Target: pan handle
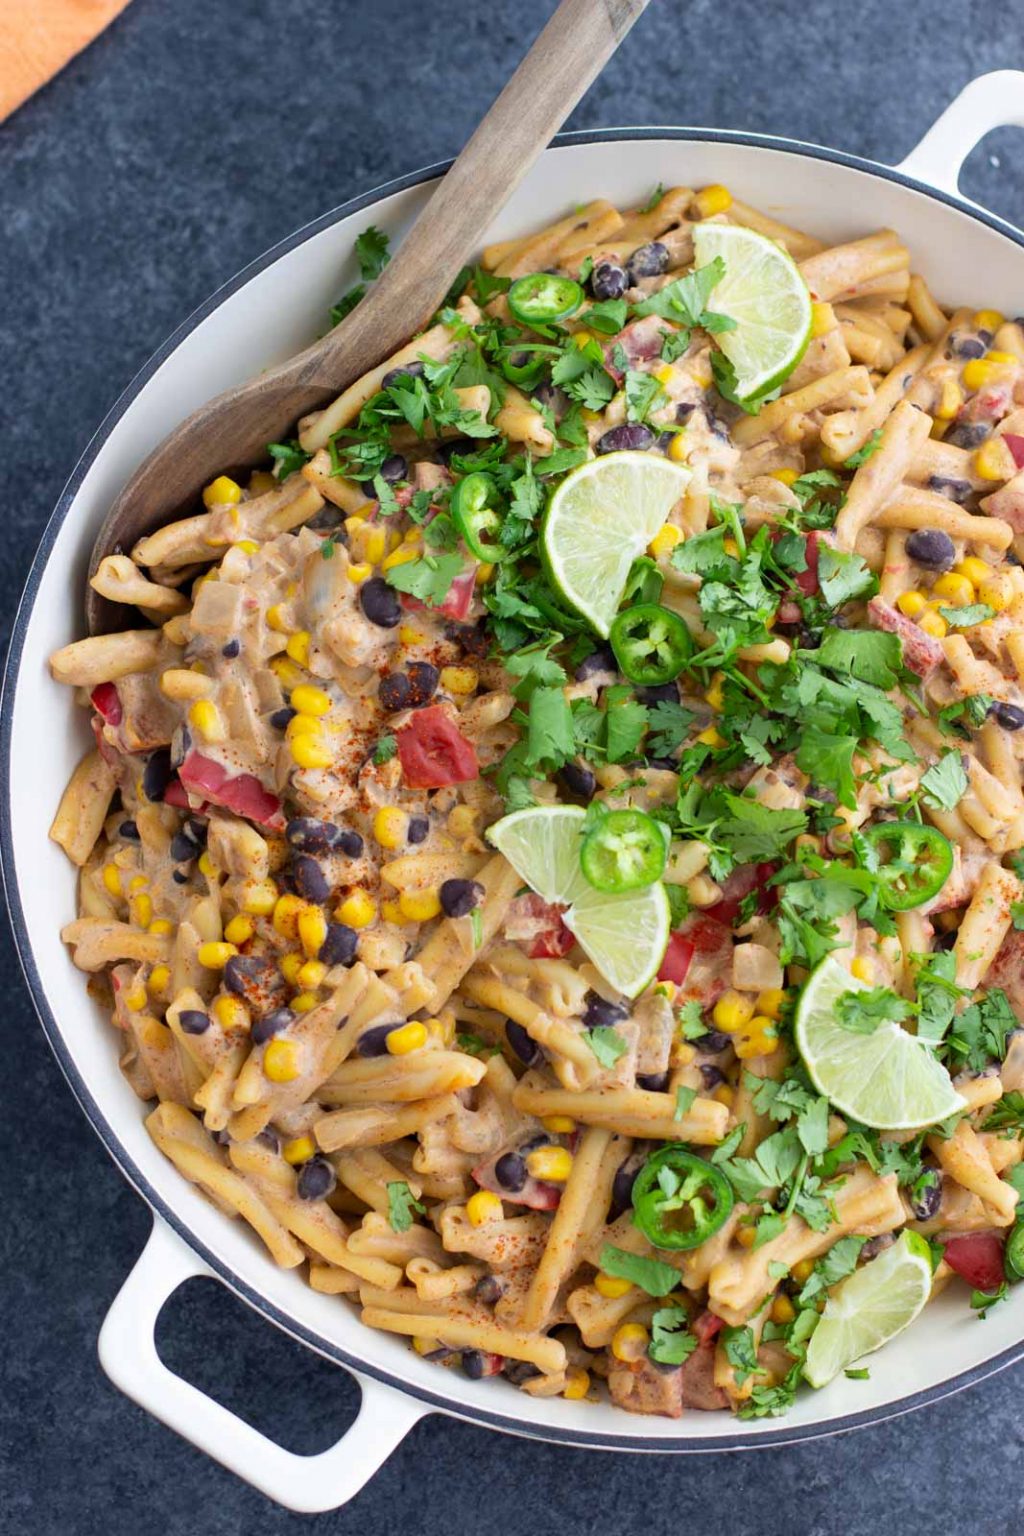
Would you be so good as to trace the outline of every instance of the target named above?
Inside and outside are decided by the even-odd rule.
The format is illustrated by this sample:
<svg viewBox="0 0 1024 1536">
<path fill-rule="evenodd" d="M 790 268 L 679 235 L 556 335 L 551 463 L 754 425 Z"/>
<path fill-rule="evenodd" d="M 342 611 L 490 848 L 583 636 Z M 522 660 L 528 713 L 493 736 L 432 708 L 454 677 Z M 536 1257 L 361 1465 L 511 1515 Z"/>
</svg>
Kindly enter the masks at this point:
<svg viewBox="0 0 1024 1536">
<path fill-rule="evenodd" d="M 122 1392 L 200 1449 L 281 1504 L 299 1513 L 316 1513 L 334 1509 L 354 1498 L 428 1409 L 411 1398 L 354 1371 L 361 1393 L 361 1404 L 356 1419 L 334 1446 L 316 1456 L 290 1453 L 166 1367 L 156 1351 L 154 1329 L 163 1304 L 186 1279 L 214 1273 L 156 1216 L 152 1232 L 143 1252 L 108 1311 L 98 1339 L 99 1358 L 107 1375 Z"/>
<path fill-rule="evenodd" d="M 939 117 L 913 150 L 895 169 L 951 195 L 960 196 L 958 189 L 960 171 L 967 157 L 985 135 L 995 128 L 1012 125 L 1024 127 L 1024 71 L 1000 70 L 980 76 L 969 83 Z"/>
</svg>

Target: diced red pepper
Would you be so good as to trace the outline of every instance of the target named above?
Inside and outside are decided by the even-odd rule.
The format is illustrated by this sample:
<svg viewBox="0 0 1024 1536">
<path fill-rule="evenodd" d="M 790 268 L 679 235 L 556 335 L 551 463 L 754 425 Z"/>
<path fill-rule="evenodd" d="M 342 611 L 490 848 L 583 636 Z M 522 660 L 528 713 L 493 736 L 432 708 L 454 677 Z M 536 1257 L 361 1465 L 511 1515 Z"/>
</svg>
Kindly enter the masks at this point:
<svg viewBox="0 0 1024 1536">
<path fill-rule="evenodd" d="M 722 886 L 723 896 L 718 902 L 704 910 L 704 916 L 726 924 L 734 924 L 744 900 L 754 890 L 758 891 L 757 912 L 762 915 L 777 906 L 778 896 L 776 888 L 769 883 L 777 871 L 779 865 L 770 862 L 739 866 L 727 878 Z"/>
<path fill-rule="evenodd" d="M 950 1267 L 975 1289 L 988 1293 L 997 1291 L 1005 1279 L 1003 1245 L 1002 1237 L 994 1231 L 983 1231 L 952 1238 L 945 1244 L 943 1255 Z"/>
<path fill-rule="evenodd" d="M 213 804 L 222 806 L 247 819 L 274 830 L 284 830 L 285 820 L 279 799 L 268 791 L 253 774 L 232 774 L 220 764 L 193 749 L 186 756 L 179 769 L 180 783 L 191 797 L 198 796 Z"/>
<path fill-rule="evenodd" d="M 657 976 L 657 981 L 668 981 L 680 986 L 684 982 L 695 952 L 694 944 L 681 933 L 671 933 Z"/>
<path fill-rule="evenodd" d="M 538 934 L 534 940 L 529 953 L 531 958 L 562 958 L 570 952 L 575 942 L 574 936 L 563 920 L 560 908 L 550 905 L 551 921 L 550 927 Z"/>
<path fill-rule="evenodd" d="M 411 788 L 436 788 L 475 780 L 479 775 L 479 766 L 474 747 L 460 732 L 441 707 L 436 705 L 415 712 L 408 725 L 397 732 L 398 753 L 406 785 Z"/>
<path fill-rule="evenodd" d="M 92 691 L 90 696 L 93 706 L 106 724 L 116 728 L 121 722 L 124 715 L 116 686 L 113 682 L 105 682 L 96 686 Z"/>
<path fill-rule="evenodd" d="M 177 808 L 186 809 L 192 808 L 191 803 L 184 787 L 176 776 L 170 780 L 164 793 L 164 802 Z"/>
<path fill-rule="evenodd" d="M 1015 464 L 1018 469 L 1024 468 L 1024 436 L 1018 434 L 1004 433 L 1004 440 L 1013 457 Z"/>
<path fill-rule="evenodd" d="M 705 1344 L 714 1339 L 720 1331 L 724 1325 L 724 1319 L 710 1311 L 704 1311 L 692 1322 L 692 1330 L 701 1344 Z"/>
<path fill-rule="evenodd" d="M 467 617 L 472 603 L 477 570 L 476 566 L 462 572 L 454 578 L 444 602 L 436 607 L 425 604 L 409 594 L 402 594 L 401 603 L 404 608 L 411 611 L 428 609 L 444 617 L 461 621 Z"/>
</svg>

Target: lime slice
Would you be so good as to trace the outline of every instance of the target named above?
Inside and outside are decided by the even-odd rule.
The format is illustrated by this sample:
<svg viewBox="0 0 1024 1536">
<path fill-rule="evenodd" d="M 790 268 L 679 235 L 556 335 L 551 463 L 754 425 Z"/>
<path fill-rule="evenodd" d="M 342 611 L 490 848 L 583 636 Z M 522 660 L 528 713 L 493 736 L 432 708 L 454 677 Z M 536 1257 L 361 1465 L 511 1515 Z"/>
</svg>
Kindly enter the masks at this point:
<svg viewBox="0 0 1024 1536">
<path fill-rule="evenodd" d="M 828 1296 L 824 1310 L 809 1343 L 802 1373 L 813 1388 L 820 1388 L 861 1357 L 881 1347 L 910 1324 L 928 1301 L 932 1286 L 932 1271 L 927 1243 L 918 1233 L 904 1231 L 895 1243 L 836 1285 Z"/>
<path fill-rule="evenodd" d="M 579 807 L 538 805 L 510 814 L 487 829 L 487 838 L 531 888 L 546 901 L 565 904 L 564 921 L 606 981 L 624 996 L 636 997 L 654 978 L 663 957 L 670 932 L 670 912 L 665 888 L 659 881 L 641 890 L 612 894 L 598 891 L 587 883 L 580 868 L 579 857 L 585 812 Z"/>
<path fill-rule="evenodd" d="M 852 1033 L 835 1022 L 836 1001 L 843 992 L 870 990 L 831 957 L 825 958 L 805 984 L 796 1012 L 795 1039 L 813 1083 L 840 1112 L 874 1129 L 912 1129 L 936 1123 L 966 1108 L 966 1101 L 957 1093 L 948 1074 L 929 1048 L 895 1023 L 884 1023 L 871 1035 Z"/>
<path fill-rule="evenodd" d="M 544 519 L 541 548 L 550 576 L 561 596 L 589 621 L 602 638 L 606 638 L 622 597 L 630 567 L 664 525 L 673 506 L 685 492 L 691 471 L 666 459 L 647 452 L 625 451 L 604 455 L 580 465 L 562 481 L 552 497 Z"/>
<path fill-rule="evenodd" d="M 811 295 L 796 265 L 787 253 L 767 237 L 740 226 L 705 222 L 694 227 L 695 266 L 700 267 L 720 256 L 725 264 L 725 275 L 711 292 L 707 308 L 735 319 L 737 328 L 716 334 L 717 343 L 736 370 L 736 394 L 742 400 L 769 391 L 783 382 L 798 364 L 809 342 L 811 326 Z"/>
</svg>

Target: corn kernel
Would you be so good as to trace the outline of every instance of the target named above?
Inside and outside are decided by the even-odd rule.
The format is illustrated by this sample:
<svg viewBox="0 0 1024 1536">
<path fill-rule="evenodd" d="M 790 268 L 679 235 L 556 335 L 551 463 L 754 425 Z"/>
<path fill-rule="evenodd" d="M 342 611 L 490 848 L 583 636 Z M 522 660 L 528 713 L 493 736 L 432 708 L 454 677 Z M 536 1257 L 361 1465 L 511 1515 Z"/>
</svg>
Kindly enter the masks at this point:
<svg viewBox="0 0 1024 1536">
<path fill-rule="evenodd" d="M 300 1074 L 299 1051 L 297 1043 L 292 1040 L 275 1037 L 270 1040 L 265 1049 L 262 1066 L 265 1076 L 273 1082 L 284 1083 L 294 1080 Z"/>
<path fill-rule="evenodd" d="M 325 963 L 316 959 L 308 959 L 298 972 L 297 981 L 303 991 L 315 991 L 321 986 L 328 969 Z"/>
<path fill-rule="evenodd" d="M 291 1000 L 289 1006 L 295 1013 L 301 1014 L 312 1011 L 319 1003 L 318 997 L 312 992 L 304 991 L 295 995 Z"/>
<path fill-rule="evenodd" d="M 974 465 L 977 474 L 983 479 L 989 481 L 1000 481 L 1012 478 L 1016 472 L 1016 462 L 1004 438 L 992 435 L 978 450 L 975 456 Z"/>
<path fill-rule="evenodd" d="M 393 534 L 390 543 L 392 549 L 396 548 L 403 542 L 416 545 L 422 544 L 422 530 L 415 525 L 408 528 L 404 534 L 400 538 L 397 532 Z"/>
<path fill-rule="evenodd" d="M 231 944 L 239 946 L 247 942 L 253 935 L 254 927 L 248 917 L 240 913 L 231 919 L 224 928 L 224 938 Z"/>
<path fill-rule="evenodd" d="M 287 939 L 294 941 L 298 938 L 298 921 L 300 913 L 305 911 L 307 905 L 303 899 L 291 893 L 283 893 L 277 900 L 274 907 L 272 921 L 275 931 Z"/>
<path fill-rule="evenodd" d="M 229 477 L 223 475 L 216 478 L 203 489 L 202 498 L 205 506 L 210 509 L 227 505 L 236 505 L 241 501 L 242 493 L 241 487 Z"/>
<path fill-rule="evenodd" d="M 152 901 L 149 895 L 144 892 L 140 892 L 130 900 L 130 914 L 136 925 L 142 928 L 147 928 L 152 919 L 153 912 Z"/>
<path fill-rule="evenodd" d="M 254 916 L 268 916 L 274 909 L 278 896 L 278 890 L 273 880 L 247 882 L 242 902 L 243 911 Z"/>
<path fill-rule="evenodd" d="M 397 899 L 384 899 L 381 904 L 381 916 L 384 921 L 402 927 L 407 921 Z"/>
<path fill-rule="evenodd" d="M 299 1165 L 309 1160 L 316 1155 L 317 1147 L 311 1135 L 305 1134 L 286 1142 L 282 1148 L 282 1155 L 285 1161 L 294 1166 Z"/>
<path fill-rule="evenodd" d="M 993 309 L 982 309 L 974 314 L 972 324 L 976 329 L 994 332 L 1004 323 L 1004 317 L 1002 313 Z"/>
<path fill-rule="evenodd" d="M 247 538 L 236 541 L 232 548 L 238 549 L 249 555 L 253 555 L 259 552 L 260 546 L 256 541 Z"/>
<path fill-rule="evenodd" d="M 223 969 L 229 960 L 239 952 L 233 943 L 216 941 L 209 941 L 198 946 L 197 957 L 200 965 L 210 969 Z"/>
<path fill-rule="evenodd" d="M 381 569 L 387 571 L 418 558 L 416 548 L 403 544 L 397 549 L 388 554 L 381 563 Z M 371 569 L 368 565 L 365 569 Z M 364 579 L 361 577 L 353 579 Z M 350 568 L 350 578 L 352 573 Z"/>
<path fill-rule="evenodd" d="M 793 1266 L 792 1273 L 793 1279 L 800 1284 L 804 1284 L 810 1277 L 814 1269 L 814 1261 L 811 1259 L 804 1259 Z"/>
<path fill-rule="evenodd" d="M 351 583 L 356 584 L 364 582 L 372 573 L 372 567 L 368 562 L 357 563 L 349 564 L 346 572 L 347 578 Z M 388 568 L 385 563 L 385 568 Z"/>
<path fill-rule="evenodd" d="M 611 1343 L 611 1352 L 616 1359 L 628 1363 L 639 1360 L 646 1352 L 650 1337 L 647 1329 L 640 1323 L 624 1323 L 614 1333 Z"/>
<path fill-rule="evenodd" d="M 299 712 L 299 716 L 316 718 L 326 715 L 331 707 L 331 700 L 327 693 L 320 688 L 310 684 L 302 684 L 291 692 L 290 703 L 292 708 Z"/>
<path fill-rule="evenodd" d="M 308 906 L 297 914 L 297 933 L 305 954 L 311 959 L 315 959 L 319 953 L 327 936 L 328 923 L 322 911 L 318 906 Z"/>
<path fill-rule="evenodd" d="M 479 679 L 478 674 L 474 668 L 462 666 L 449 666 L 443 668 L 440 673 L 440 686 L 446 692 L 457 695 L 469 695 L 474 693 L 478 685 Z"/>
<path fill-rule="evenodd" d="M 1009 364 L 992 358 L 990 353 L 987 357 L 980 359 L 972 359 L 965 364 L 962 375 L 963 383 L 968 390 L 979 391 L 991 385 L 1006 381 L 1012 371 Z"/>
<path fill-rule="evenodd" d="M 479 1190 L 466 1201 L 466 1216 L 473 1227 L 478 1227 L 494 1220 L 502 1220 L 504 1216 L 502 1200 L 495 1194 L 486 1190 Z"/>
<path fill-rule="evenodd" d="M 366 536 L 364 543 L 364 557 L 372 565 L 380 564 L 387 551 L 387 537 L 386 530 L 382 528 L 371 528 Z"/>
<path fill-rule="evenodd" d="M 1016 367 L 1020 360 L 1014 353 L 1000 350 L 990 349 L 986 354 L 986 360 L 995 364 L 1012 366 Z"/>
<path fill-rule="evenodd" d="M 747 1249 L 752 1248 L 756 1240 L 756 1230 L 754 1226 L 748 1225 L 739 1228 L 736 1233 L 736 1239 L 739 1244 Z"/>
<path fill-rule="evenodd" d="M 574 334 L 573 339 L 573 343 L 577 349 L 582 350 L 591 340 L 595 339 L 593 333 L 586 329 L 581 329 Z"/>
<path fill-rule="evenodd" d="M 594 1285 L 599 1294 L 607 1299 L 619 1299 L 633 1289 L 632 1282 L 623 1277 L 610 1275 L 600 1270 L 594 1279 Z"/>
<path fill-rule="evenodd" d="M 780 468 L 770 472 L 770 477 L 787 486 L 792 486 L 799 477 L 798 471 L 792 468 Z"/>
<path fill-rule="evenodd" d="M 222 717 L 216 705 L 209 699 L 200 699 L 193 703 L 188 712 L 189 722 L 207 743 L 223 743 L 227 738 L 227 731 Z"/>
<path fill-rule="evenodd" d="M 713 1019 L 717 1028 L 727 1033 L 734 1033 L 748 1023 L 754 1014 L 754 1003 L 750 998 L 730 988 L 716 1002 L 713 1009 Z"/>
<path fill-rule="evenodd" d="M 453 1044 L 455 1034 L 455 1020 L 451 1013 L 425 1021 L 429 1036 L 445 1046 Z"/>
<path fill-rule="evenodd" d="M 108 863 L 103 867 L 102 876 L 103 883 L 107 891 L 116 898 L 122 898 L 122 893 L 120 871 L 114 863 Z"/>
<path fill-rule="evenodd" d="M 377 909 L 372 897 L 364 889 L 356 888 L 339 905 L 335 913 L 337 920 L 354 928 L 363 928 L 373 922 L 377 914 Z"/>
<path fill-rule="evenodd" d="M 664 364 L 653 371 L 653 375 L 658 382 L 665 386 L 669 385 L 675 377 L 675 371 L 671 364 Z"/>
<path fill-rule="evenodd" d="M 936 422 L 944 422 L 953 420 L 958 413 L 963 403 L 964 397 L 958 382 L 952 378 L 948 378 L 942 383 L 939 399 L 934 408 L 933 414 Z"/>
<path fill-rule="evenodd" d="M 741 1060 L 748 1060 L 763 1054 L 761 1036 L 750 1034 L 745 1030 L 736 1036 L 734 1047 L 737 1057 Z"/>
<path fill-rule="evenodd" d="M 392 1030 L 387 1034 L 385 1043 L 389 1054 L 398 1055 L 405 1055 L 422 1048 L 427 1043 L 428 1033 L 425 1024 L 420 1021 L 411 1021 Z"/>
<path fill-rule="evenodd" d="M 412 1339 L 412 1346 L 415 1352 L 423 1357 L 429 1356 L 442 1347 L 441 1346 L 439 1340 L 435 1338 L 417 1336 Z"/>
<path fill-rule="evenodd" d="M 145 987 L 140 984 L 127 991 L 124 998 L 126 1006 L 132 1011 L 141 1011 L 147 1004 L 147 995 Z"/>
<path fill-rule="evenodd" d="M 304 957 L 299 951 L 291 951 L 280 956 L 278 960 L 278 967 L 288 983 L 295 988 L 299 985 L 298 976 L 305 963 Z"/>
<path fill-rule="evenodd" d="M 147 888 L 149 884 L 148 878 L 142 874 L 134 875 L 129 881 L 128 886 L 129 893 L 133 894 L 138 892 Z"/>
<path fill-rule="evenodd" d="M 313 770 L 329 767 L 333 759 L 332 751 L 320 737 L 310 734 L 296 736 L 289 744 L 292 757 L 297 766 L 302 769 Z"/>
<path fill-rule="evenodd" d="M 271 670 L 284 690 L 289 693 L 303 682 L 306 675 L 296 663 L 286 655 L 280 654 L 271 658 L 268 664 Z"/>
<path fill-rule="evenodd" d="M 671 461 L 678 463 L 688 461 L 690 449 L 685 433 L 675 432 L 672 437 L 668 451 L 668 456 Z"/>
<path fill-rule="evenodd" d="M 732 558 L 738 558 L 740 553 L 737 541 L 731 537 L 726 537 L 723 541 L 723 552 Z"/>
<path fill-rule="evenodd" d="M 771 1308 L 771 1320 L 779 1325 L 787 1325 L 795 1319 L 796 1311 L 789 1297 L 783 1294 L 776 1297 Z"/>
<path fill-rule="evenodd" d="M 770 1020 L 777 1020 L 781 1014 L 787 995 L 785 990 L 776 988 L 764 989 L 757 997 L 755 1005 L 756 1013 L 764 1015 Z"/>
<path fill-rule="evenodd" d="M 857 979 L 868 984 L 873 980 L 874 968 L 871 960 L 865 956 L 857 956 L 851 963 L 850 968 L 851 974 Z"/>
<path fill-rule="evenodd" d="M 170 983 L 170 968 L 165 964 L 161 964 L 154 967 L 147 980 L 146 984 L 148 992 L 158 994 L 164 992 Z"/>
<path fill-rule="evenodd" d="M 391 850 L 397 849 L 405 844 L 408 826 L 408 817 L 404 811 L 395 807 L 381 807 L 375 814 L 373 826 L 374 836 L 381 847 Z"/>
<path fill-rule="evenodd" d="M 422 643 L 425 636 L 411 624 L 402 624 L 398 631 L 398 637 L 401 644 L 407 647 L 414 647 Z"/>
<path fill-rule="evenodd" d="M 273 604 L 266 612 L 266 623 L 274 632 L 287 634 L 291 632 L 291 628 L 285 618 L 282 604 Z"/>
<path fill-rule="evenodd" d="M 421 891 L 406 891 L 399 896 L 399 906 L 406 920 L 414 922 L 423 922 L 431 920 L 441 912 L 441 902 L 437 891 L 432 888 Z"/>
<path fill-rule="evenodd" d="M 735 1096 L 735 1092 L 733 1088 L 727 1084 L 723 1084 L 713 1092 L 712 1097 L 715 1101 L 731 1108 L 734 1102 Z"/>
<path fill-rule="evenodd" d="M 546 1182 L 563 1183 L 569 1178 L 573 1164 L 572 1154 L 565 1147 L 548 1145 L 537 1148 L 527 1154 L 526 1163 L 529 1174 L 533 1177 Z"/>
<path fill-rule="evenodd" d="M 477 581 L 479 585 L 484 585 L 488 583 L 493 576 L 496 567 L 490 563 L 480 563 L 477 567 Z"/>
<path fill-rule="evenodd" d="M 168 919 L 155 919 L 148 924 L 147 931 L 152 934 L 163 936 L 171 935 L 174 930 L 174 926 Z"/>
<path fill-rule="evenodd" d="M 817 338 L 835 329 L 836 323 L 834 312 L 830 303 L 824 302 L 813 302 L 811 308 L 811 338 Z"/>
<path fill-rule="evenodd" d="M 561 1395 L 568 1400 L 582 1400 L 586 1397 L 590 1389 L 591 1379 L 588 1371 L 580 1366 L 570 1366 L 566 1373 L 566 1384 Z"/>
<path fill-rule="evenodd" d="M 198 870 L 207 878 L 213 880 L 218 878 L 220 872 L 214 863 L 208 851 L 204 850 L 198 861 Z"/>
<path fill-rule="evenodd" d="M 697 1053 L 695 1047 L 684 1041 L 676 1044 L 673 1049 L 673 1064 L 677 1066 L 685 1066 L 690 1064 L 695 1060 Z"/>
<path fill-rule="evenodd" d="M 932 608 L 928 608 L 919 617 L 917 621 L 920 629 L 934 638 L 941 639 L 946 635 L 948 626 L 943 617 Z"/>
<path fill-rule="evenodd" d="M 973 583 L 966 577 L 950 571 L 939 577 L 934 583 L 932 589 L 932 599 L 942 599 L 947 605 L 964 606 L 973 602 L 976 596 Z"/>
<path fill-rule="evenodd" d="M 310 636 L 308 631 L 298 631 L 289 637 L 286 647 L 286 653 L 296 664 L 304 668 L 308 667 L 309 661 Z"/>
<path fill-rule="evenodd" d="M 1009 578 L 1002 572 L 990 574 L 989 578 L 978 586 L 978 599 L 998 613 L 1002 611 L 1008 606 L 1012 598 L 1012 589 Z"/>
<path fill-rule="evenodd" d="M 248 1008 L 242 998 L 229 994 L 223 994 L 214 999 L 211 1010 L 217 1021 L 225 1031 L 248 1032 L 251 1022 Z"/>
<path fill-rule="evenodd" d="M 666 523 L 653 538 L 648 547 L 649 554 L 656 559 L 663 555 L 667 555 L 684 537 L 682 530 L 674 524 Z"/>
<path fill-rule="evenodd" d="M 275 475 L 268 471 L 262 470 L 252 471 L 248 483 L 248 489 L 252 495 L 262 495 L 277 488 L 280 483 Z"/>
<path fill-rule="evenodd" d="M 726 746 L 726 742 L 716 727 L 711 727 L 698 734 L 696 741 L 716 749 Z"/>
<path fill-rule="evenodd" d="M 726 187 L 720 184 L 713 184 L 704 188 L 696 194 L 694 201 L 697 212 L 700 219 L 705 219 L 727 211 L 732 206 L 732 196 Z"/>
<path fill-rule="evenodd" d="M 367 521 L 365 516 L 358 514 L 353 514 L 344 519 L 344 525 L 347 533 L 351 536 L 355 534 L 357 530 L 365 526 Z"/>
<path fill-rule="evenodd" d="M 896 605 L 900 612 L 906 616 L 912 618 L 923 612 L 927 606 L 927 599 L 924 593 L 916 589 L 902 593 L 897 599 Z"/>
<path fill-rule="evenodd" d="M 314 736 L 322 743 L 323 722 L 314 715 L 306 714 L 296 714 L 290 719 L 286 728 L 286 739 L 290 743 L 300 736 Z"/>
<path fill-rule="evenodd" d="M 992 574 L 992 566 L 978 557 L 967 556 L 954 567 L 954 573 L 964 577 L 975 586 L 984 581 Z"/>
<path fill-rule="evenodd" d="M 704 696 L 706 701 L 714 712 L 721 712 L 724 704 L 724 690 L 725 674 L 717 671 L 713 676 L 709 687 Z"/>
<path fill-rule="evenodd" d="M 454 807 L 448 816 L 446 824 L 448 830 L 455 838 L 466 838 L 475 835 L 478 812 L 474 807 L 465 804 L 461 804 Z"/>
<path fill-rule="evenodd" d="M 572 1117 L 561 1115 L 554 1115 L 543 1118 L 541 1122 L 546 1130 L 553 1134 L 570 1134 L 575 1131 L 577 1122 Z"/>
</svg>

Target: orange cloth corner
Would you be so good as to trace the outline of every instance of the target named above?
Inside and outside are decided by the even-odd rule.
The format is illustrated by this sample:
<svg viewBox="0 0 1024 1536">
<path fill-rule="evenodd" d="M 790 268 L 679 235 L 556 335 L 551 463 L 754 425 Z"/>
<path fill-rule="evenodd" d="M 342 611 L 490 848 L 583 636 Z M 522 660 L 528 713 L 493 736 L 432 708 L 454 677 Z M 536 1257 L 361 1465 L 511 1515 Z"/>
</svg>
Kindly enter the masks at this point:
<svg viewBox="0 0 1024 1536">
<path fill-rule="evenodd" d="M 88 45 L 130 1 L 126 0 L 2 0 L 0 7 L 0 122 Z"/>
</svg>

